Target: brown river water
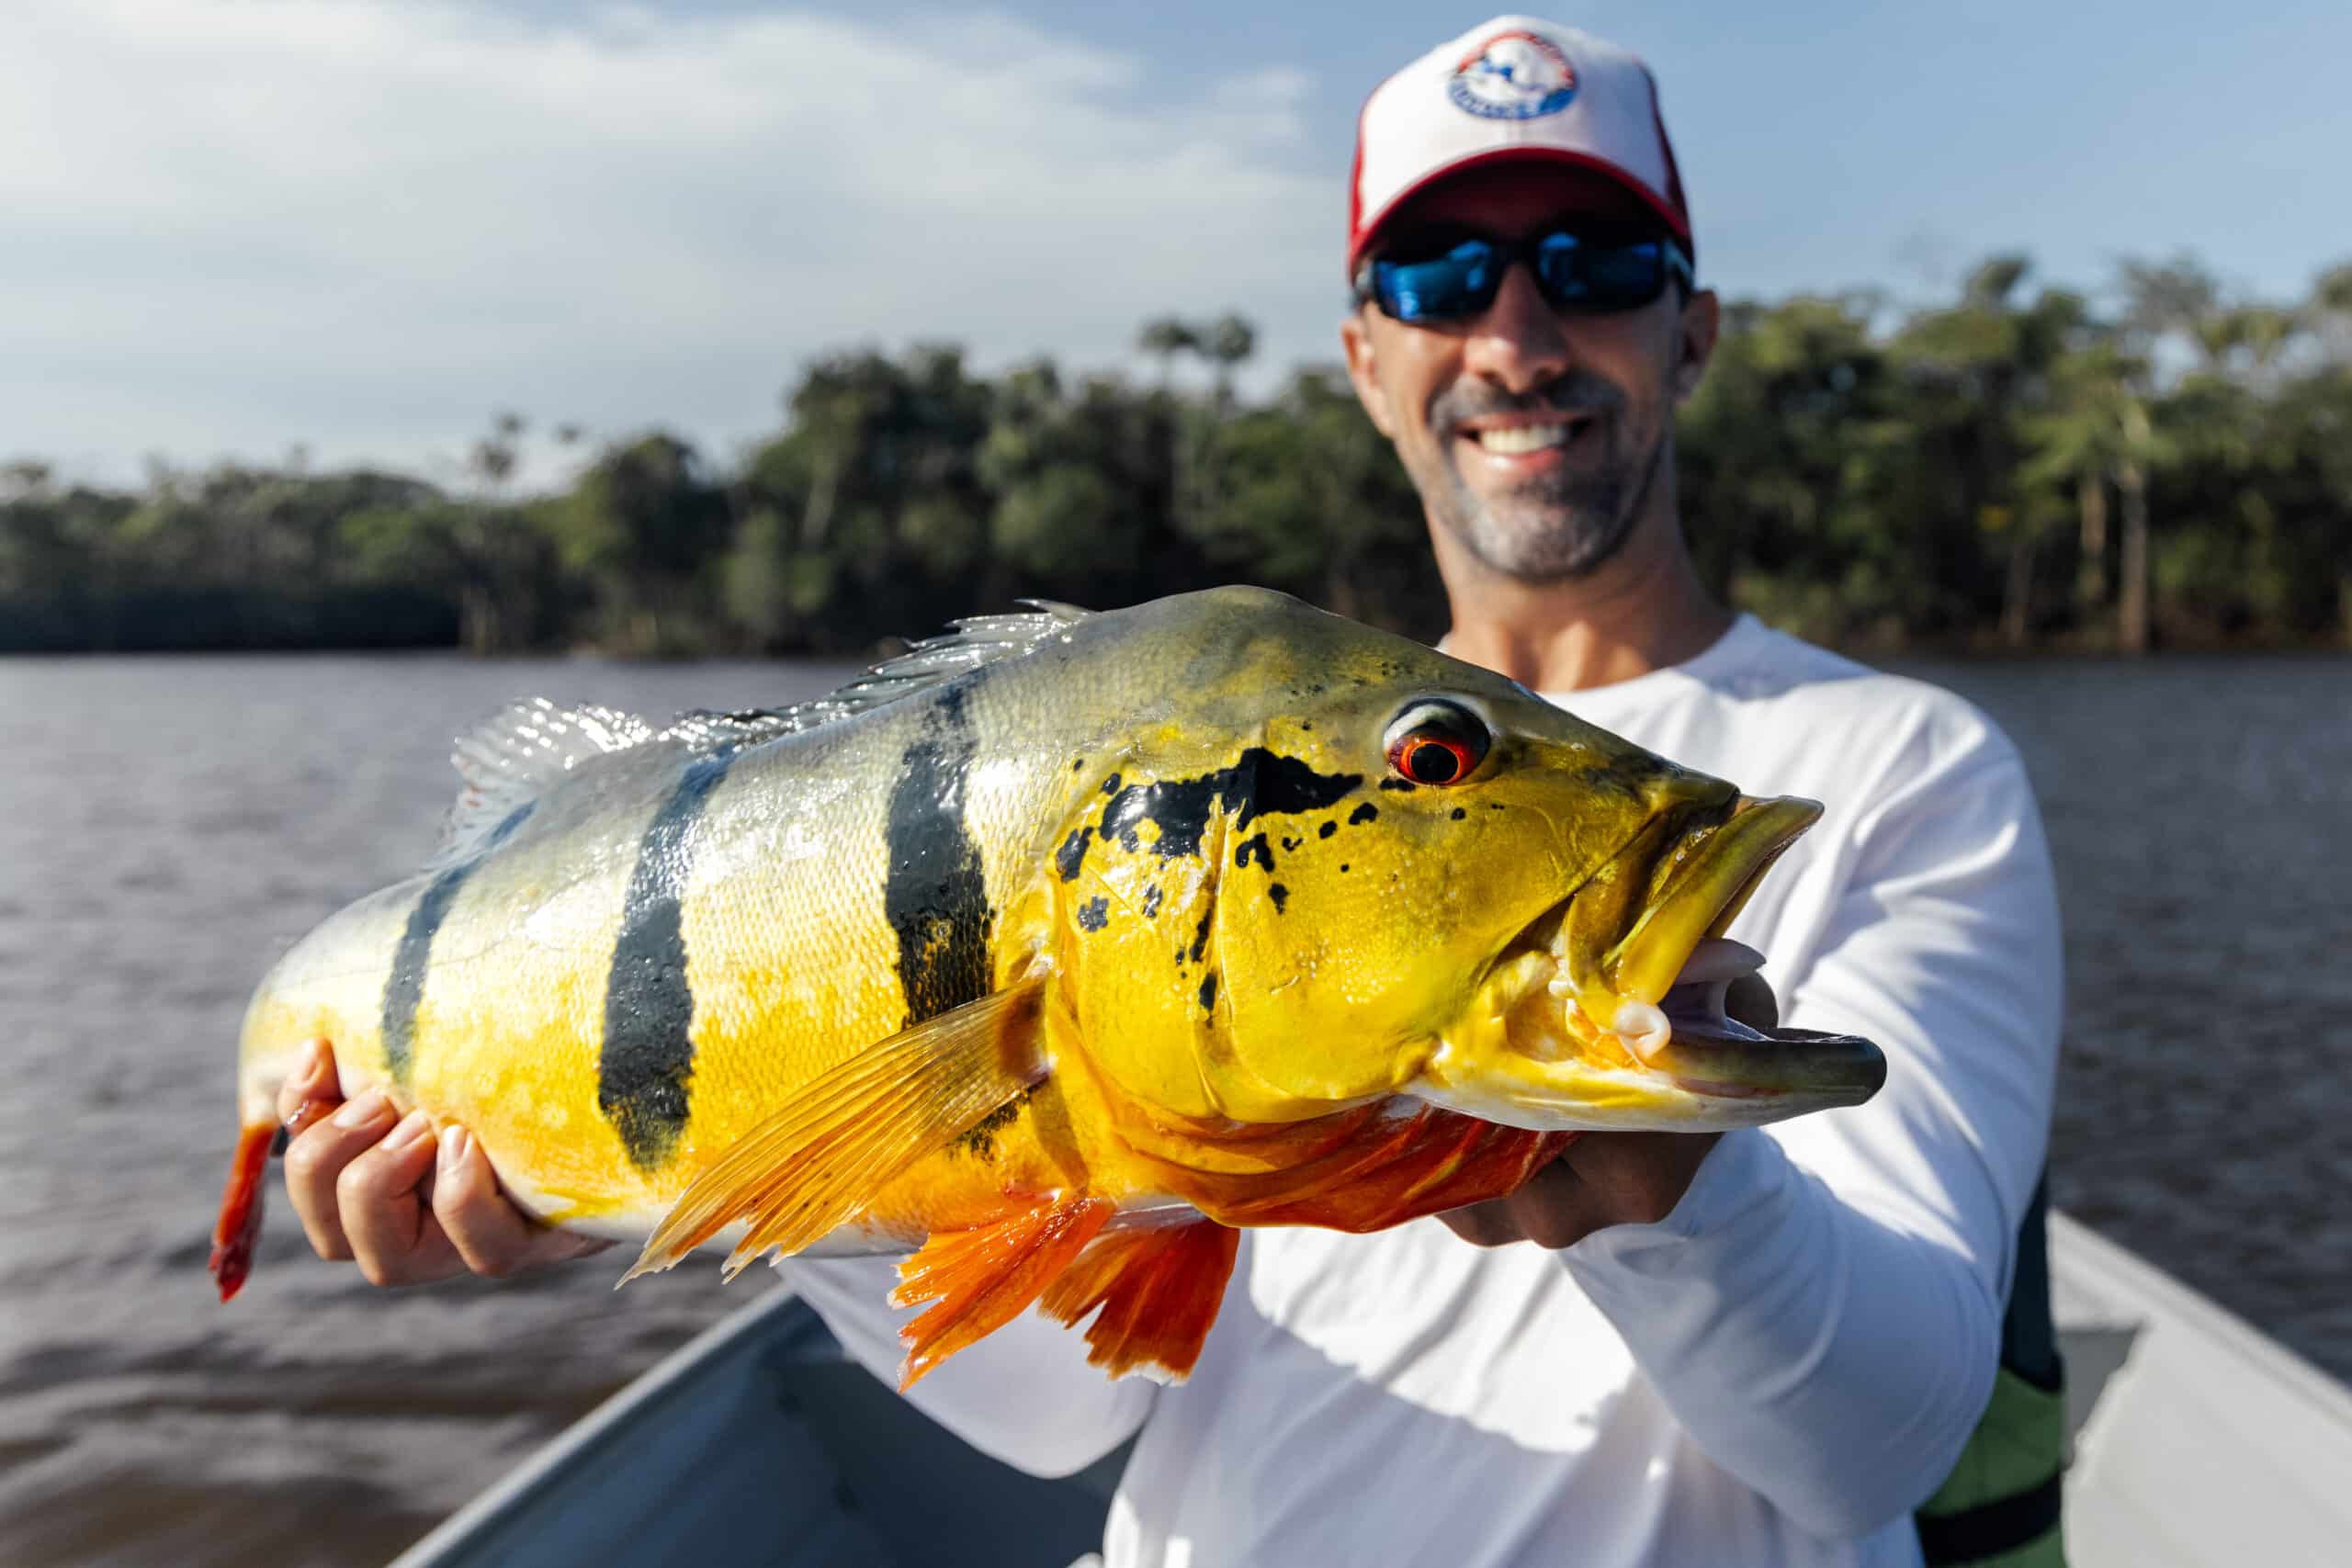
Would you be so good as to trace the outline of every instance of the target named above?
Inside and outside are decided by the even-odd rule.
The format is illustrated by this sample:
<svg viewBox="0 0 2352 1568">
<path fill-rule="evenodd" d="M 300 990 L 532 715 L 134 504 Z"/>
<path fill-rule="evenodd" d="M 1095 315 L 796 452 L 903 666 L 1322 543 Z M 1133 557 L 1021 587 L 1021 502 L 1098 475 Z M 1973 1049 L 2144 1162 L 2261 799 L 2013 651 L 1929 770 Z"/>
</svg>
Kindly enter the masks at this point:
<svg viewBox="0 0 2352 1568">
<path fill-rule="evenodd" d="M 446 760 L 452 732 L 520 694 L 668 712 L 779 703 L 826 689 L 841 671 L 785 663 L 670 666 L 309 657 L 0 661 L 0 1564 L 379 1564 L 606 1393 L 767 1282 L 693 1266 L 614 1292 L 615 1255 L 506 1283 L 464 1281 L 387 1294 L 310 1257 L 279 1197 L 252 1280 L 232 1305 L 217 1304 L 203 1264 L 233 1128 L 231 1061 L 243 999 L 275 953 L 334 907 L 414 867 L 455 788 Z M 2138 665 L 2093 661 L 1905 666 L 1979 700 L 2018 739 L 2038 784 L 2057 852 L 2068 927 L 2069 1035 L 2052 1170 L 2057 1201 L 2344 1377 L 2352 1378 L 2352 676 L 2346 659 L 2179 659 Z"/>
</svg>

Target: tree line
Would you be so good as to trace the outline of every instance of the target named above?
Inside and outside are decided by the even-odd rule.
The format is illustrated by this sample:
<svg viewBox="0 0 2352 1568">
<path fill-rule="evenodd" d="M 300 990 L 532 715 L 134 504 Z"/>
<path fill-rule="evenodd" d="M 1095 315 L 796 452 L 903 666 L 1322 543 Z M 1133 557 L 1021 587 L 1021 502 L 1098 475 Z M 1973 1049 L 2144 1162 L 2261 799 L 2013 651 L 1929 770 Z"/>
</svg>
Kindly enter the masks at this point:
<svg viewBox="0 0 2352 1568">
<path fill-rule="evenodd" d="M 33 459 L 0 468 L 0 651 L 447 646 L 484 654 L 588 646 L 624 655 L 855 652 L 1029 595 L 1109 606 L 1226 581 L 1254 581 L 1418 636 L 1442 626 L 1417 497 L 1336 368 L 1303 368 L 1266 398 L 1238 396 L 1234 378 L 1255 346 L 1246 320 L 1149 321 L 1137 347 L 1159 363 L 1151 378 L 1067 374 L 1044 358 L 984 377 L 945 344 L 821 358 L 786 393 L 783 426 L 727 465 L 660 429 L 595 443 L 500 415 L 448 484 L 373 468 L 313 473 L 305 462 L 153 471 L 137 490 L 66 483 Z M 1680 422 L 1681 508 L 1702 572 L 1717 590 L 1783 627 L 1843 647 L 1966 646 L 2141 650 L 2158 645 L 2352 645 L 2352 264 L 2335 268 L 2290 304 L 2233 299 L 2193 262 L 2125 263 L 2101 300 L 2030 280 L 2025 258 L 1996 255 L 1972 271 L 1951 299 L 1905 308 L 1872 291 L 1730 303 L 1714 364 Z M 516 481 L 534 439 L 579 450 L 576 476 L 560 491 L 523 494 Z"/>
</svg>

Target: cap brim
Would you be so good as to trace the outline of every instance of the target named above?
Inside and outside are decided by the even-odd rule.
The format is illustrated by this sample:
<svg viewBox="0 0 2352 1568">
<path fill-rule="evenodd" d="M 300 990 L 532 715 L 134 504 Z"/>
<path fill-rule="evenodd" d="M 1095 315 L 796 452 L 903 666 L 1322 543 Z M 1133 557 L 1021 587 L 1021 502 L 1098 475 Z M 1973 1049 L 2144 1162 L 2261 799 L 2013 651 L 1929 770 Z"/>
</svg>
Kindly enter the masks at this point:
<svg viewBox="0 0 2352 1568">
<path fill-rule="evenodd" d="M 1665 198 L 1621 165 L 1599 157 L 1555 147 L 1517 146 L 1479 151 L 1432 169 L 1400 190 L 1364 221 L 1347 255 L 1346 272 L 1352 278 L 1363 254 L 1383 224 L 1404 205 L 1430 188 L 1471 168 L 1516 163 L 1547 163 L 1583 168 L 1604 175 L 1643 202 L 1689 251 L 1693 245 L 1688 220 Z"/>
</svg>

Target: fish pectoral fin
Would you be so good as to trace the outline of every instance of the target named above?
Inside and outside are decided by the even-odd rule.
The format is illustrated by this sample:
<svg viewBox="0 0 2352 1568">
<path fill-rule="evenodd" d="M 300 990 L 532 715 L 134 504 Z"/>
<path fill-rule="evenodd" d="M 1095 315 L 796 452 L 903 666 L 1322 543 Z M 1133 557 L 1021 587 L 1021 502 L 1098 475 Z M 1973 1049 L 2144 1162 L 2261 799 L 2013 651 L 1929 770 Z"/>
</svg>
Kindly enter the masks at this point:
<svg viewBox="0 0 2352 1568">
<path fill-rule="evenodd" d="M 967 1130 L 1038 1082 L 1044 1069 L 1038 1048 L 1046 982 L 1029 979 L 902 1031 L 862 1052 L 799 1089 L 784 1106 L 726 1151 L 693 1182 L 649 1238 L 639 1258 L 621 1281 L 669 1268 L 737 1219 L 749 1220 L 751 1228 L 727 1261 L 729 1278 L 771 1247 L 787 1257 L 857 1216 L 882 1187 L 919 1158 Z"/>
<path fill-rule="evenodd" d="M 1188 1377 L 1216 1321 L 1237 1257 L 1238 1231 L 1206 1220 L 1101 1235 L 1046 1291 L 1039 1304 L 1047 1314 L 1072 1327 L 1098 1307 L 1102 1309 L 1085 1334 L 1091 1348 L 1089 1361 L 1117 1377 L 1155 1368 L 1170 1382 Z"/>
<path fill-rule="evenodd" d="M 908 1352 L 900 1369 L 901 1393 L 943 1361 L 1009 1322 L 1057 1280 L 1107 1222 L 1115 1206 L 1107 1199 L 1068 1196 L 1046 1201 L 992 1225 L 936 1234 L 899 1266 L 900 1283 L 890 1296 L 893 1304 L 904 1307 L 933 1301 L 935 1304 L 900 1330 Z"/>
</svg>

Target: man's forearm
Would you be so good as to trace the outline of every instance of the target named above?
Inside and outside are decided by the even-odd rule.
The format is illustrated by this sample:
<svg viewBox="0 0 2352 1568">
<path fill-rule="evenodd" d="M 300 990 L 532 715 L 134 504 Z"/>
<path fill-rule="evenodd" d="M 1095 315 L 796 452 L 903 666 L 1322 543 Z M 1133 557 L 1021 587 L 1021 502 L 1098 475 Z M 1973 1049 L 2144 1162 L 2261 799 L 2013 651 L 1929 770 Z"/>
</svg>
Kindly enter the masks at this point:
<svg viewBox="0 0 2352 1568">
<path fill-rule="evenodd" d="M 1806 1529 L 1832 1539 L 1864 1535 L 1917 1504 L 1944 1479 L 1988 1399 L 1996 1361 L 1999 1312 L 1978 1267 L 1943 1244 L 1907 1234 L 1846 1203 L 1766 1134 L 1743 1131 L 1722 1138 L 1677 1209 L 1659 1224 L 1600 1229 L 1559 1255 L 1591 1301 L 1611 1320 L 1637 1361 L 1701 1449 Z"/>
</svg>

